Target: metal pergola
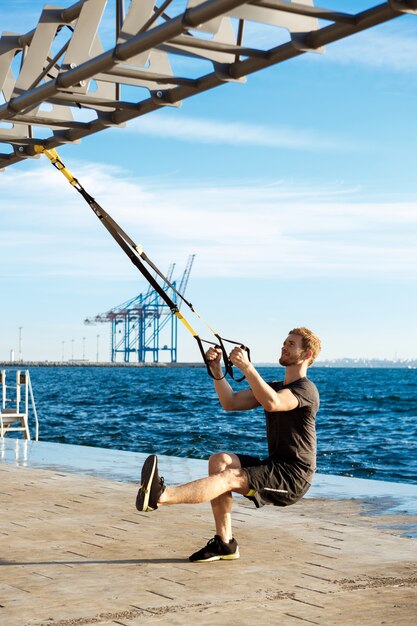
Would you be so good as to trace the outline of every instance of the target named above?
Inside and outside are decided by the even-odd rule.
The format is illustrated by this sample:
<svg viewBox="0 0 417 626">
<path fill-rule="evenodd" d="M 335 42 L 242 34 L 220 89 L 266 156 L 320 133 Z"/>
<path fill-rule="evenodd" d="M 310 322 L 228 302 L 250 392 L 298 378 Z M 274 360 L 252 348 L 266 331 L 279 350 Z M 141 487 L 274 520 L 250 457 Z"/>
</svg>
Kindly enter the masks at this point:
<svg viewBox="0 0 417 626">
<path fill-rule="evenodd" d="M 349 13 L 313 6 L 313 0 L 286 1 L 282 0 L 188 0 L 130 0 L 127 11 L 124 0 L 82 0 L 66 8 L 45 6 L 35 29 L 25 34 L 3 32 L 0 41 L 0 169 L 35 155 L 34 146 L 40 144 L 49 149 L 74 142 L 110 127 L 117 126 L 165 106 L 179 106 L 181 101 L 231 81 L 243 82 L 247 75 L 306 53 L 320 51 L 326 45 L 407 13 L 417 14 L 417 0 L 387 0 L 377 5 L 372 0 L 360 2 L 366 9 Z M 253 47 L 254 33 L 251 22 L 275 28 L 274 47 L 264 48 L 260 36 L 258 46 Z M 114 25 L 109 36 L 109 11 Z M 329 6 L 337 0 L 322 0 Z M 248 31 L 252 45 L 248 44 Z"/>
</svg>

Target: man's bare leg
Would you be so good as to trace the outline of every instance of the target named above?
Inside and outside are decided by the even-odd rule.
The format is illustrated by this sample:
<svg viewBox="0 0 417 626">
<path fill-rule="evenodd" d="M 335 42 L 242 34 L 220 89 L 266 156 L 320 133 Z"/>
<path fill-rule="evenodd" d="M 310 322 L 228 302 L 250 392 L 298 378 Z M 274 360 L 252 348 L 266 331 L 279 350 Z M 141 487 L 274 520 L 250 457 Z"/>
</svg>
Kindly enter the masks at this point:
<svg viewBox="0 0 417 626">
<path fill-rule="evenodd" d="M 158 505 L 177 504 L 193 504 L 211 501 L 224 494 L 234 491 L 240 493 L 246 493 L 249 489 L 247 474 L 241 468 L 230 468 L 210 476 L 177 486 L 167 486 L 159 498 Z"/>
<path fill-rule="evenodd" d="M 239 551 L 237 543 L 231 535 L 231 519 L 232 491 L 244 494 L 248 492 L 249 486 L 247 474 L 240 466 L 238 457 L 224 453 L 220 453 L 211 458 L 210 471 L 225 467 L 222 471 L 211 474 L 207 477 L 175 487 L 171 486 L 165 486 L 164 481 L 159 475 L 156 455 L 151 455 L 146 459 L 142 469 L 141 483 L 136 500 L 136 508 L 140 511 L 153 511 L 161 505 L 176 504 L 189 504 L 207 502 L 213 502 L 213 509 L 216 525 L 216 536 L 208 542 L 206 546 L 189 557 L 192 562 L 203 562 L 217 560 L 233 560 L 239 558 Z"/>
<path fill-rule="evenodd" d="M 230 541 L 233 537 L 231 516 L 233 500 L 231 491 L 229 491 L 210 501 L 215 522 L 216 534 L 226 543 Z M 222 453 L 213 454 L 209 460 L 209 476 L 223 471 L 227 469 L 241 469 L 240 461 L 237 455 L 230 453 Z M 249 485 L 245 485 L 245 489 L 239 492 L 245 494 L 249 489 Z"/>
</svg>

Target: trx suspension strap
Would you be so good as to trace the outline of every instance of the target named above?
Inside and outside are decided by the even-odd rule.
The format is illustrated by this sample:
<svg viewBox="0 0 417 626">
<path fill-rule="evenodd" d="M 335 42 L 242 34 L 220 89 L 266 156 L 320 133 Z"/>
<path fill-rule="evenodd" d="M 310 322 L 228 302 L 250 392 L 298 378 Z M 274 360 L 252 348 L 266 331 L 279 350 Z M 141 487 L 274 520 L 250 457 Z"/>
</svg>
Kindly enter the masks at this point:
<svg viewBox="0 0 417 626">
<path fill-rule="evenodd" d="M 248 348 L 240 343 L 222 338 L 217 332 L 210 327 L 192 305 L 163 274 L 144 252 L 141 245 L 137 245 L 117 223 L 95 200 L 84 188 L 65 166 L 54 149 L 45 149 L 42 145 L 37 145 L 34 152 L 45 154 L 51 162 L 67 179 L 70 183 L 82 196 L 107 230 L 127 255 L 135 266 L 167 305 L 172 313 L 180 320 L 196 340 L 208 373 L 212 378 L 220 380 L 228 374 L 237 382 L 243 381 L 244 376 L 238 379 L 234 378 L 233 365 L 229 359 L 224 343 L 238 345 L 245 350 L 250 358 L 250 352 Z M 177 305 L 169 296 L 166 290 L 157 281 L 144 264 L 144 261 L 161 279 L 190 309 L 207 327 L 218 341 L 214 342 L 201 339 L 197 333 L 182 314 Z M 218 379 L 212 373 L 209 362 L 206 357 L 203 345 L 204 343 L 220 348 L 222 352 L 225 370 L 222 377 Z"/>
</svg>

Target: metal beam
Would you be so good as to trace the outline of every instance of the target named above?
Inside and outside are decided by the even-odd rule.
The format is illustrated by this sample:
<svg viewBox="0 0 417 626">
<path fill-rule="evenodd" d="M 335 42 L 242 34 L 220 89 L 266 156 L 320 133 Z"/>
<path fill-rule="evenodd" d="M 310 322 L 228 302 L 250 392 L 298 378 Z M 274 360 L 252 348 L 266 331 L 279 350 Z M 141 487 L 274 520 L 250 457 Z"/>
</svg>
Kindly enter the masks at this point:
<svg viewBox="0 0 417 626">
<path fill-rule="evenodd" d="M 403 15 L 417 13 L 417 0 L 387 0 L 377 5 L 370 0 L 367 9 L 359 12 L 344 12 L 312 5 L 314 0 L 205 0 L 184 0 L 178 15 L 172 18 L 165 13 L 172 0 L 131 0 L 127 15 L 123 0 L 116 0 L 114 40 L 106 51 L 102 43 L 100 27 L 108 5 L 108 0 L 82 0 L 68 7 L 45 7 L 36 28 L 25 34 L 3 33 L 0 39 L 0 87 L 4 103 L 0 107 L 0 144 L 4 144 L 0 156 L 0 167 L 5 167 L 35 155 L 33 146 L 40 143 L 50 148 L 74 142 L 112 126 L 120 125 L 165 106 L 178 106 L 183 100 L 231 81 L 242 81 L 250 74 L 309 52 L 316 52 L 340 39 L 348 37 Z M 256 22 L 277 28 L 277 41 L 284 42 L 271 48 L 265 48 L 260 37 L 259 45 L 247 44 L 246 23 Z M 181 75 L 174 71 L 172 61 L 182 56 L 188 57 L 187 64 Z M 38 136 L 38 127 L 49 128 L 52 133 L 47 138 Z M 76 112 L 84 108 L 94 117 L 88 122 Z M 20 68 L 16 77 L 16 57 L 20 55 Z M 7 143 L 13 150 L 8 154 L 5 148 Z"/>
</svg>

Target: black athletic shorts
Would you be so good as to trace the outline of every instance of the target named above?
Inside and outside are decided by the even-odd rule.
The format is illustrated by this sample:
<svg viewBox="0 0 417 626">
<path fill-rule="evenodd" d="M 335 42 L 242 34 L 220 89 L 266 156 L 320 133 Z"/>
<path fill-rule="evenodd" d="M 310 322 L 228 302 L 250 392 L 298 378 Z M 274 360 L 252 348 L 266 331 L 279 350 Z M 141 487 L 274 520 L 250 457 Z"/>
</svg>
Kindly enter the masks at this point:
<svg viewBox="0 0 417 626">
<path fill-rule="evenodd" d="M 293 504 L 302 498 L 311 486 L 310 482 L 298 474 L 293 465 L 284 462 L 280 462 L 270 458 L 262 459 L 253 456 L 237 454 L 242 467 L 248 475 L 249 485 L 251 490 L 250 494 L 245 496 L 253 502 L 257 508 L 269 504 L 283 507 Z"/>
</svg>

